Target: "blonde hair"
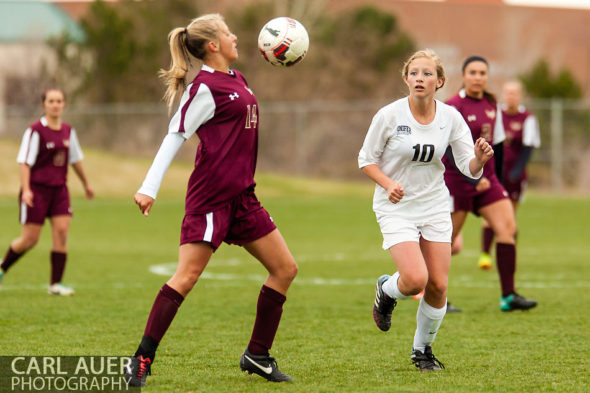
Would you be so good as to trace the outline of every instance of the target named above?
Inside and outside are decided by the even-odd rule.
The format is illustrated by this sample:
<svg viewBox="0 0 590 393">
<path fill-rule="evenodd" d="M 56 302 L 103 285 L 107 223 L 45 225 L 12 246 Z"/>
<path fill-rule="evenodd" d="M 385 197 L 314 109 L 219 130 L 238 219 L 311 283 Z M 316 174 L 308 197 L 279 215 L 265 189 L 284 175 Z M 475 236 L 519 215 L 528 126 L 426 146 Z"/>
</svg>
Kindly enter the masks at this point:
<svg viewBox="0 0 590 393">
<path fill-rule="evenodd" d="M 218 40 L 220 24 L 224 22 L 224 18 L 219 14 L 206 14 L 192 20 L 190 24 L 186 27 L 178 27 L 173 29 L 168 36 L 171 58 L 171 64 L 169 70 L 161 69 L 158 73 L 159 77 L 163 80 L 167 88 L 163 98 L 171 112 L 174 105 L 179 95 L 186 86 L 186 76 L 191 65 L 190 55 L 202 61 L 207 54 L 207 46 L 209 42 Z"/>
<path fill-rule="evenodd" d="M 409 68 L 411 62 L 419 58 L 427 58 L 433 61 L 436 67 L 437 79 L 442 79 L 443 82 L 441 86 L 436 88 L 436 90 L 443 87 L 446 80 L 446 75 L 441 61 L 439 57 L 434 50 L 427 48 L 425 49 L 416 51 L 414 54 L 412 54 L 404 64 L 402 71 L 402 76 L 405 80 L 408 76 Z"/>
</svg>

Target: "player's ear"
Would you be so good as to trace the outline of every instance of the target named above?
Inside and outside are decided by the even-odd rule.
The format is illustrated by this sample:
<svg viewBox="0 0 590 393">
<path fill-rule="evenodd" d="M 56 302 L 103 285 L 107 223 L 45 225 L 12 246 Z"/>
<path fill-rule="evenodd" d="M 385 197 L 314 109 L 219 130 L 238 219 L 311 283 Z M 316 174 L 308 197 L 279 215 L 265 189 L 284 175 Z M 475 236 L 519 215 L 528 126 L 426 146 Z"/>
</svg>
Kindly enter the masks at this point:
<svg viewBox="0 0 590 393">
<path fill-rule="evenodd" d="M 445 83 L 445 79 L 441 77 L 442 78 L 438 78 L 437 83 L 437 85 L 436 90 L 437 90 L 443 87 Z"/>
<path fill-rule="evenodd" d="M 207 46 L 210 52 L 217 52 L 219 47 L 218 43 L 214 41 L 209 41 L 208 45 Z"/>
<path fill-rule="evenodd" d="M 405 84 L 409 87 L 410 87 L 410 84 L 409 84 L 407 76 L 403 76 L 402 78 Z"/>
</svg>

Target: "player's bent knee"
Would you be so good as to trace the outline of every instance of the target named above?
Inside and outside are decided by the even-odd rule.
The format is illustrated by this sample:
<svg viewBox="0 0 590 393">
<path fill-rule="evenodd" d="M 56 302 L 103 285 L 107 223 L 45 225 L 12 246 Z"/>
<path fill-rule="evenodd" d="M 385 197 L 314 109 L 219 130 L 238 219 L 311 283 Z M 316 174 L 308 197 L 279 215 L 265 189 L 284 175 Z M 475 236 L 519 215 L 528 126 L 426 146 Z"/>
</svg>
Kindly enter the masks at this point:
<svg viewBox="0 0 590 393">
<path fill-rule="evenodd" d="M 39 241 L 39 237 L 28 237 L 22 239 L 21 246 L 25 249 L 22 251 L 27 251 L 34 247 L 38 242 Z"/>
<path fill-rule="evenodd" d="M 427 281 L 427 277 L 419 275 L 415 275 L 411 276 L 403 277 L 403 281 L 405 288 L 404 294 L 411 295 L 415 295 L 419 293 L 426 287 Z"/>
<path fill-rule="evenodd" d="M 506 223 L 501 227 L 496 235 L 497 237 L 497 241 L 501 243 L 513 242 L 516 234 L 516 227 L 515 223 L 511 223 L 510 222 Z"/>
<path fill-rule="evenodd" d="M 293 262 L 283 266 L 272 274 L 273 275 L 277 278 L 281 279 L 281 280 L 290 282 L 293 281 L 296 276 L 298 272 L 298 268 L 297 264 L 293 261 Z"/>
<path fill-rule="evenodd" d="M 438 281 L 434 280 L 435 281 L 430 281 L 428 284 L 428 290 L 432 292 L 438 296 L 436 297 L 440 297 L 445 294 L 446 294 L 448 287 L 448 283 L 446 280 L 442 280 Z"/>
</svg>

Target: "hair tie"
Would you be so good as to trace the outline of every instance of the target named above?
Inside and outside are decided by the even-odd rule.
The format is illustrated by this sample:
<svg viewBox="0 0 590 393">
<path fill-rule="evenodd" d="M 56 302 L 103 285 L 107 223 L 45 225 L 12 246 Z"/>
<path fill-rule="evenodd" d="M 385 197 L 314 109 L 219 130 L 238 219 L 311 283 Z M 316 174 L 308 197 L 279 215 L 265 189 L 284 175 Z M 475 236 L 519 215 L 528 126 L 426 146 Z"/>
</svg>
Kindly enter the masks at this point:
<svg viewBox="0 0 590 393">
<path fill-rule="evenodd" d="M 183 32 L 186 36 L 188 34 L 186 26 L 183 31 Z"/>
</svg>

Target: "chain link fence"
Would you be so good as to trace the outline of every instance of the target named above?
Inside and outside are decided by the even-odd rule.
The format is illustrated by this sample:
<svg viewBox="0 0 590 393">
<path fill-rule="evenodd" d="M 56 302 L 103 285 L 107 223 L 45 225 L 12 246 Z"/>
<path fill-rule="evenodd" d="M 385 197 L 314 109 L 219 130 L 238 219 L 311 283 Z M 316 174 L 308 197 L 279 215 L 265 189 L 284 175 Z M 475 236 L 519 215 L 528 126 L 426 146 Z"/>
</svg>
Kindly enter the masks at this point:
<svg viewBox="0 0 590 393">
<path fill-rule="evenodd" d="M 357 167 L 357 156 L 372 118 L 376 111 L 389 102 L 381 100 L 358 101 L 260 102 L 260 138 L 258 170 L 307 176 L 357 180 L 363 178 Z M 534 152 L 529 168 L 529 186 L 559 193 L 564 191 L 590 193 L 590 101 L 544 100 L 526 102 L 529 109 L 539 118 L 542 146 Z M 167 130 L 168 116 L 164 104 L 108 104 L 109 105 L 73 106 L 68 108 L 64 118 L 76 128 L 83 147 L 93 147 L 133 156 L 154 156 Z M 0 138 L 20 139 L 25 129 L 42 114 L 39 107 L 9 107 L 0 112 L 4 119 L 0 119 Z M 182 149 L 177 159 L 191 161 L 194 157 L 194 149 Z"/>
</svg>

